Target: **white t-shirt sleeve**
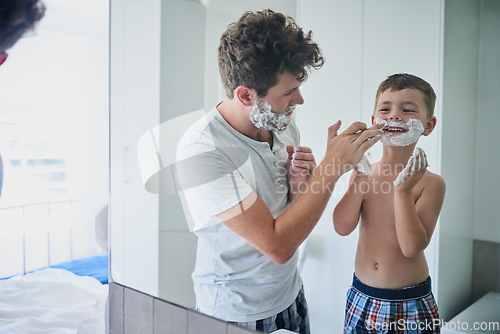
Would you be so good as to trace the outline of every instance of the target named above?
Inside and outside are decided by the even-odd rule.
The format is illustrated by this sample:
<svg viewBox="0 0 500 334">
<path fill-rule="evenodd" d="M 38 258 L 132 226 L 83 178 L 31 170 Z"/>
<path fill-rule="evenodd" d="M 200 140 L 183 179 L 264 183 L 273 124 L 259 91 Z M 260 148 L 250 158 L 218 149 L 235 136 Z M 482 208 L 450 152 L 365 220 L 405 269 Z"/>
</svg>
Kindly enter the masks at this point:
<svg viewBox="0 0 500 334">
<path fill-rule="evenodd" d="M 218 149 L 206 150 L 206 147 L 201 147 L 195 148 L 201 144 L 195 144 L 189 148 L 190 153 L 188 158 L 177 162 L 177 172 L 179 183 L 189 204 L 194 215 L 205 219 L 223 212 L 235 206 L 248 196 L 253 190 L 249 184 L 250 180 L 246 180 L 242 175 L 241 169 L 245 169 L 252 168 L 250 158 L 245 156 L 237 158 L 229 157 L 226 151 Z M 192 154 L 196 151 L 200 152 L 197 154 Z"/>
</svg>

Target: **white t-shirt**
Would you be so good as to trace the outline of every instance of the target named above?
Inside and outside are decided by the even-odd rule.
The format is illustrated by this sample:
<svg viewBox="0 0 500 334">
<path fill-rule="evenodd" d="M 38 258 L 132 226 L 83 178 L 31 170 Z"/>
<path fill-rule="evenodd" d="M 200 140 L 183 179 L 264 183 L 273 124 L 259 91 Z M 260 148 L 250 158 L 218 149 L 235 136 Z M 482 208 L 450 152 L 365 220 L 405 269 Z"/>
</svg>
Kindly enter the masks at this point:
<svg viewBox="0 0 500 334">
<path fill-rule="evenodd" d="M 288 185 L 286 171 L 287 152 L 286 145 L 299 145 L 299 133 L 293 120 L 283 134 L 274 134 L 273 148 L 266 142 L 258 142 L 243 135 L 230 126 L 215 108 L 187 131 L 179 143 L 177 154 L 177 174 L 194 222 L 194 232 L 198 237 L 196 266 L 192 275 L 196 297 L 197 307 L 203 313 L 228 321 L 243 322 L 259 320 L 277 314 L 291 305 L 297 296 L 302 285 L 302 280 L 297 268 L 298 252 L 285 264 L 276 264 L 258 250 L 219 221 L 215 216 L 237 205 L 253 191 L 261 197 L 275 218 L 283 212 L 288 203 Z"/>
</svg>

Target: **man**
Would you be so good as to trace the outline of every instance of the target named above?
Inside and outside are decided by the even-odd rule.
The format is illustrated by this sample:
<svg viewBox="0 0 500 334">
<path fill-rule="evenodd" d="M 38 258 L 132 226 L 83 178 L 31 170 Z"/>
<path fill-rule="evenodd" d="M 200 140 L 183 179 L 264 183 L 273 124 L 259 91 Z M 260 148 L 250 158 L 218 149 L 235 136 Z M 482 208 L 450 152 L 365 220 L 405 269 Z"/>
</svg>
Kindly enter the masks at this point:
<svg viewBox="0 0 500 334">
<path fill-rule="evenodd" d="M 310 333 L 307 306 L 297 265 L 298 254 L 297 249 L 310 233 L 320 218 L 339 177 L 358 163 L 366 150 L 378 141 L 380 131 L 378 126 L 368 129 L 364 123 L 354 123 L 339 136 L 340 121 L 328 128 L 327 152 L 322 162 L 317 167 L 310 147 L 299 146 L 299 134 L 293 118 L 295 106 L 304 103 L 299 86 L 306 80 L 309 68 L 319 69 L 324 63 L 319 47 L 291 18 L 269 10 L 257 12 L 247 12 L 236 22 L 232 23 L 222 35 L 219 50 L 219 70 L 226 92 L 225 99 L 186 132 L 178 147 L 178 177 L 195 223 L 194 232 L 198 237 L 197 260 L 193 278 L 198 310 L 206 314 L 250 328 L 268 332 L 281 329 Z"/>
<path fill-rule="evenodd" d="M 27 31 L 33 29 L 35 24 L 43 17 L 45 11 L 45 7 L 39 0 L 0 0 L 0 66 L 4 63 L 8 56 L 6 51 L 13 46 L 22 35 Z M 0 154 L 0 197 L 2 192 L 3 180 L 3 161 Z"/>
</svg>

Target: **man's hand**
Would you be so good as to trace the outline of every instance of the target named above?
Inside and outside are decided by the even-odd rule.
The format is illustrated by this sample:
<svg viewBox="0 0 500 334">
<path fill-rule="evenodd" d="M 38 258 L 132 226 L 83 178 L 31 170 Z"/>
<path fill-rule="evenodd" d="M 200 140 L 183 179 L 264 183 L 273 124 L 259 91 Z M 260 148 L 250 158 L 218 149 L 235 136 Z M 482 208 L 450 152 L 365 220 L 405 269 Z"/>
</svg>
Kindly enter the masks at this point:
<svg viewBox="0 0 500 334">
<path fill-rule="evenodd" d="M 302 146 L 295 147 L 289 144 L 286 149 L 288 154 L 287 165 L 287 175 L 290 188 L 289 197 L 291 201 L 303 191 L 306 189 L 309 178 L 316 167 L 316 163 L 311 148 Z"/>
<path fill-rule="evenodd" d="M 369 128 L 367 128 L 366 124 L 361 122 L 355 122 L 349 126 L 346 130 L 339 135 L 337 133 L 342 123 L 339 121 L 328 128 L 328 136 L 327 151 L 324 159 L 322 163 L 326 169 L 326 172 L 339 177 L 346 172 L 354 168 L 361 160 L 365 152 L 379 140 L 381 136 L 381 124 L 376 124 Z"/>
</svg>

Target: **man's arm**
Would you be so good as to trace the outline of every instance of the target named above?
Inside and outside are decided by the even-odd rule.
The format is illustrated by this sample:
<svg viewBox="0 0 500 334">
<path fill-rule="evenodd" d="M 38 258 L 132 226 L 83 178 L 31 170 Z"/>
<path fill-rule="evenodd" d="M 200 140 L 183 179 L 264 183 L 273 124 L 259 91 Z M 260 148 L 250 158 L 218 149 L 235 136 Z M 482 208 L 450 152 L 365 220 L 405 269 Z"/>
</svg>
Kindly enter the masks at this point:
<svg viewBox="0 0 500 334">
<path fill-rule="evenodd" d="M 340 122 L 338 122 L 329 128 L 328 137 L 327 151 L 323 160 L 314 171 L 308 181 L 306 189 L 300 195 L 281 215 L 274 219 L 267 206 L 260 197 L 253 193 L 237 205 L 217 216 L 224 224 L 251 244 L 276 263 L 286 263 L 294 254 L 297 249 L 310 233 L 320 218 L 328 202 L 335 185 L 339 177 L 358 163 L 369 148 L 378 141 L 378 126 L 367 129 L 365 123 L 355 122 L 349 128 L 339 135 L 336 134 L 340 127 Z"/>
</svg>

